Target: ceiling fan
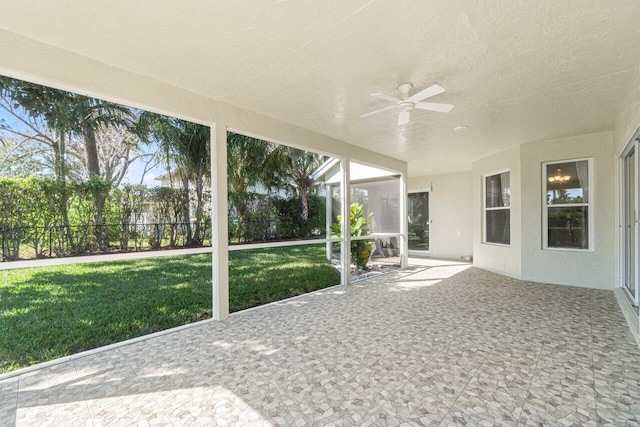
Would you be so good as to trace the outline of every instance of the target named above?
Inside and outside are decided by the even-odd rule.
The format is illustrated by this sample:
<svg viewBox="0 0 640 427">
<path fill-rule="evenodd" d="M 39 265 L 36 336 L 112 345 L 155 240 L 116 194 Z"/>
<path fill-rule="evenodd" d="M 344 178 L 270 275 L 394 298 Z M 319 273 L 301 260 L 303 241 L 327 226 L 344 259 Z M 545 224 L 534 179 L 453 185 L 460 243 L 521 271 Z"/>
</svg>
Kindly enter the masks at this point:
<svg viewBox="0 0 640 427">
<path fill-rule="evenodd" d="M 395 110 L 399 112 L 398 121 L 398 125 L 403 125 L 409 123 L 410 119 L 410 111 L 414 109 L 426 110 L 447 113 L 455 106 L 449 104 L 426 102 L 421 102 L 426 99 L 445 92 L 445 89 L 435 84 L 410 96 L 409 93 L 414 86 L 410 83 L 404 83 L 399 85 L 398 89 L 400 93 L 399 98 L 379 93 L 374 93 L 370 96 L 393 102 L 393 105 L 362 115 L 362 119 L 388 110 Z"/>
</svg>

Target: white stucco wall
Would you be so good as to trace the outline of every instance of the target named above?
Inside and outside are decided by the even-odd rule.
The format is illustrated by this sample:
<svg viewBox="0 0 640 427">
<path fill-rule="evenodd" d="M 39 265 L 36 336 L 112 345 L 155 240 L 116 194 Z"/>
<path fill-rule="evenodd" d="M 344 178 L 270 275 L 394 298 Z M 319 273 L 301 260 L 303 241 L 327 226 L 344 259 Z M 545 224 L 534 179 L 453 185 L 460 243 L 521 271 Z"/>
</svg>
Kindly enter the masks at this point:
<svg viewBox="0 0 640 427">
<path fill-rule="evenodd" d="M 407 183 L 409 192 L 426 191 L 431 188 L 429 199 L 430 228 L 429 257 L 456 259 L 465 256 L 472 255 L 473 251 L 472 199 L 473 199 L 471 171 L 464 172 L 408 178 Z"/>
<path fill-rule="evenodd" d="M 617 224 L 615 210 L 614 183 L 617 177 L 613 154 L 613 132 L 600 133 L 529 143 L 495 154 L 474 162 L 473 169 L 473 190 L 474 266 L 517 278 L 540 282 L 608 289 L 614 289 L 616 273 L 615 262 Z M 551 251 L 542 249 L 542 208 L 542 162 L 568 160 L 577 158 L 593 158 L 595 190 L 592 194 L 592 213 L 594 217 L 594 250 L 589 252 L 575 251 Z M 482 181 L 484 175 L 509 169 L 511 173 L 511 244 L 507 247 L 482 243 Z"/>
<path fill-rule="evenodd" d="M 521 162 L 520 147 L 516 147 L 492 155 L 479 160 L 473 163 L 472 177 L 473 199 L 473 246 L 474 266 L 516 278 L 520 278 L 522 269 L 521 262 L 521 197 L 520 186 Z M 483 180 L 485 175 L 490 175 L 506 170 L 510 171 L 511 210 L 510 217 L 510 245 L 506 246 L 482 243 Z"/>
<path fill-rule="evenodd" d="M 616 169 L 613 159 L 612 131 L 601 133 L 529 143 L 521 146 L 521 200 L 522 206 L 521 233 L 522 279 L 541 282 L 573 285 L 596 288 L 613 289 L 615 282 L 615 274 L 614 261 L 616 248 L 615 239 L 617 228 L 614 205 L 614 182 L 617 178 Z M 594 217 L 594 251 L 566 251 L 542 249 L 542 214 L 543 210 L 542 191 L 542 162 L 568 160 L 577 158 L 593 158 L 594 189 L 591 193 L 592 213 Z"/>
<path fill-rule="evenodd" d="M 627 89 L 625 97 L 615 123 L 613 139 L 614 139 L 614 151 L 617 157 L 627 144 L 635 131 L 640 124 L 640 64 L 638 64 L 630 83 Z"/>
</svg>

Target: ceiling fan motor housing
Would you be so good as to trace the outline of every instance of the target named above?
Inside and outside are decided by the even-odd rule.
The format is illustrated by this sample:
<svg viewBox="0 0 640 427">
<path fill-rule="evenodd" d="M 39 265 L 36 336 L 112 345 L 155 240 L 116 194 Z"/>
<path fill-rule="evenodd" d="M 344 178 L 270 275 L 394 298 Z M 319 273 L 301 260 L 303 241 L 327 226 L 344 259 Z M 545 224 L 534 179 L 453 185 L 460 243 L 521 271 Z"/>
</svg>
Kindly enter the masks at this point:
<svg viewBox="0 0 640 427">
<path fill-rule="evenodd" d="M 401 102 L 396 105 L 396 110 L 399 112 L 404 112 L 412 110 L 414 107 L 414 103 L 408 102 Z"/>
</svg>

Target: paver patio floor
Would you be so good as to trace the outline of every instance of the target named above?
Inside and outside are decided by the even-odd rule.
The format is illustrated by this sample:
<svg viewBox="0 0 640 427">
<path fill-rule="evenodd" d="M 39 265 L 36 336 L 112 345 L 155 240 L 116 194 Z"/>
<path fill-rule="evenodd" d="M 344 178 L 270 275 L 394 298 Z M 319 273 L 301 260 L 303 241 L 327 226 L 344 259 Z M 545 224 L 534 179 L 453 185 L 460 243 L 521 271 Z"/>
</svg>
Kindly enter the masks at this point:
<svg viewBox="0 0 640 427">
<path fill-rule="evenodd" d="M 232 316 L 225 322 L 206 322 L 183 330 L 76 359 L 0 381 L 0 425 L 46 425 L 166 425 L 170 426 L 259 425 L 638 425 L 640 421 L 640 352 L 625 322 L 612 291 L 522 282 L 457 263 L 426 263 L 349 286 L 333 288 Z"/>
</svg>

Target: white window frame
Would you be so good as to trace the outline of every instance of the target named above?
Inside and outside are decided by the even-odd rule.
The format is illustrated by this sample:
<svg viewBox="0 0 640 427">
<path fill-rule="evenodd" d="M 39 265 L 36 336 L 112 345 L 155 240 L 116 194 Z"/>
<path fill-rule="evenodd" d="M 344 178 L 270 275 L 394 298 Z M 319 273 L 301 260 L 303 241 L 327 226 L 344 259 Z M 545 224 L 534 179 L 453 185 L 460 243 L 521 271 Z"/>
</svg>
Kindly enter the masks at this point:
<svg viewBox="0 0 640 427">
<path fill-rule="evenodd" d="M 594 240 L 595 230 L 595 192 L 594 179 L 593 158 L 578 158 L 574 159 L 558 160 L 543 162 L 541 167 L 542 183 L 542 249 L 550 251 L 573 252 L 595 252 L 595 244 Z M 585 203 L 555 204 L 547 204 L 547 193 L 548 187 L 547 166 L 575 162 L 588 161 L 588 181 L 589 201 Z M 548 211 L 550 207 L 558 208 L 567 207 L 587 207 L 588 217 L 588 249 L 575 248 L 548 247 Z"/>
<path fill-rule="evenodd" d="M 486 178 L 505 173 L 509 173 L 509 192 L 511 189 L 511 182 L 510 169 L 506 169 L 482 175 L 482 244 L 505 247 L 510 247 L 511 244 L 492 242 L 487 242 L 486 222 L 487 214 L 486 216 L 487 211 L 500 210 L 508 210 L 510 219 L 509 224 L 509 241 L 511 242 L 511 204 L 510 206 L 511 196 L 509 199 L 509 206 L 488 208 L 486 205 L 487 201 L 486 194 Z"/>
</svg>

